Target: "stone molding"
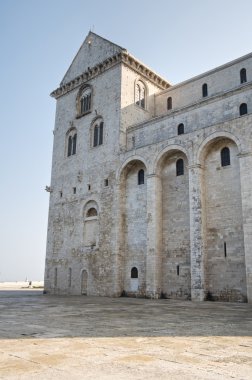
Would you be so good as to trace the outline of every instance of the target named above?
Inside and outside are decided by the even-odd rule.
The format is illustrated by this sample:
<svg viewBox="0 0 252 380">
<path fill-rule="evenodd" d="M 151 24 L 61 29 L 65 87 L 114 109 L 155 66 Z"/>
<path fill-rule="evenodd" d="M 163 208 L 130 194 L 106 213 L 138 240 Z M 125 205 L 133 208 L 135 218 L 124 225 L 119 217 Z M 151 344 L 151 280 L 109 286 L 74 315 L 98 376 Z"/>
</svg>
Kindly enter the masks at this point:
<svg viewBox="0 0 252 380">
<path fill-rule="evenodd" d="M 252 152 L 251 151 L 249 152 L 242 152 L 237 155 L 238 158 L 242 158 L 250 156 L 252 156 Z"/>
<path fill-rule="evenodd" d="M 54 90 L 50 95 L 57 99 L 60 97 L 86 83 L 97 76 L 118 64 L 122 63 L 130 68 L 149 81 L 156 85 L 159 89 L 164 90 L 171 86 L 167 81 L 155 73 L 137 60 L 126 51 L 115 54 L 102 62 L 90 68 L 86 71 L 72 80 Z"/>
<path fill-rule="evenodd" d="M 189 170 L 198 169 L 203 169 L 202 165 L 197 163 L 196 164 L 192 164 L 187 166 L 187 167 Z"/>
<path fill-rule="evenodd" d="M 152 117 L 151 119 L 135 124 L 131 125 L 127 127 L 127 133 L 135 130 L 140 129 L 144 126 L 146 126 L 155 122 L 158 122 L 164 119 L 169 118 L 173 119 L 173 117 L 199 108 L 203 105 L 207 105 L 238 94 L 244 91 L 244 89 L 248 90 L 252 90 L 252 81 L 242 87 L 240 86 L 234 89 L 224 91 L 214 95 L 203 98 L 195 102 L 189 104 L 185 106 L 179 108 L 175 108 L 164 113 L 160 115 Z M 252 114 L 251 113 L 247 113 L 241 117 L 245 117 Z M 230 117 L 230 120 L 226 120 L 223 122 L 229 121 L 235 119 Z M 241 118 L 240 114 L 238 117 Z"/>
</svg>

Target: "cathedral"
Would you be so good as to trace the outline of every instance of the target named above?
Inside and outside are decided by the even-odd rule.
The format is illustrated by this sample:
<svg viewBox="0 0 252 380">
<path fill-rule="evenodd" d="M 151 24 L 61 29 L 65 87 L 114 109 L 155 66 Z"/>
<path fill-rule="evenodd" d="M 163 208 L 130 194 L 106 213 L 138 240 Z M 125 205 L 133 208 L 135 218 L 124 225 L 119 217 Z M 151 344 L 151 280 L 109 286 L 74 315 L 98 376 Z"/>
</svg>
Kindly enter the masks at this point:
<svg viewBox="0 0 252 380">
<path fill-rule="evenodd" d="M 176 299 L 198 301 L 210 300 L 215 301 L 252 302 L 252 57 L 252 53 L 178 84 L 171 84 L 133 56 L 125 49 L 90 31 L 58 87 L 51 95 L 57 100 L 55 122 L 51 182 L 46 188 L 50 195 L 45 276 L 45 293 L 52 294 L 117 297 L 121 296 Z"/>
</svg>

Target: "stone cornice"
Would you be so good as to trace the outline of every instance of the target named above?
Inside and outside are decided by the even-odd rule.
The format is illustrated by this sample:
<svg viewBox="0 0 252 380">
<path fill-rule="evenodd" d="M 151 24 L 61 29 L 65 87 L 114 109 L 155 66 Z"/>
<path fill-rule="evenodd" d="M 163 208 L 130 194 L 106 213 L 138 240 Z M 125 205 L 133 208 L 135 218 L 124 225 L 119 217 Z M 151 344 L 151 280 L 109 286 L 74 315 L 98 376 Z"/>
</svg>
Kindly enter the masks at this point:
<svg viewBox="0 0 252 380">
<path fill-rule="evenodd" d="M 154 72 L 148 68 L 143 64 L 136 59 L 127 52 L 125 51 L 126 52 L 122 52 L 122 62 L 129 67 L 142 76 L 147 80 L 151 82 L 161 89 L 166 89 L 172 86 L 170 84 L 164 79 Z"/>
<path fill-rule="evenodd" d="M 114 55 L 93 67 L 90 68 L 77 77 L 53 91 L 50 95 L 56 99 L 75 89 L 104 72 L 118 64 L 121 63 L 125 64 L 147 80 L 154 84 L 162 90 L 169 88 L 170 84 L 165 80 L 138 61 L 126 51 L 124 51 Z"/>
<path fill-rule="evenodd" d="M 180 108 L 175 108 L 160 115 L 152 117 L 151 119 L 135 124 L 131 125 L 127 127 L 127 133 L 128 133 L 146 126 L 153 123 L 161 121 L 165 119 L 174 118 L 174 116 L 182 114 L 201 107 L 202 106 L 210 104 L 220 100 L 221 99 L 227 98 L 247 90 L 252 90 L 252 82 L 249 82 L 244 85 L 240 85 L 239 87 L 224 91 L 220 93 L 215 94 L 206 98 L 203 98 L 195 102 L 189 104 Z M 224 120 L 222 121 L 224 122 L 234 119 L 232 118 Z M 241 117 L 246 117 L 251 114 L 249 113 Z M 240 118 L 241 116 L 237 117 Z"/>
</svg>

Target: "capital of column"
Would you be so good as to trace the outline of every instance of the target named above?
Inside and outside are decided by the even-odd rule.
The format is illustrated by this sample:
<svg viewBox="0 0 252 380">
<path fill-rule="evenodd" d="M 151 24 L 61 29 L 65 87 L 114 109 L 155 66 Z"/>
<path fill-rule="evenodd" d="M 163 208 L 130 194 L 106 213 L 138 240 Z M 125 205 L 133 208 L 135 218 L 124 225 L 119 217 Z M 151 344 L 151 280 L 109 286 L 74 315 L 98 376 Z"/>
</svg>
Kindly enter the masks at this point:
<svg viewBox="0 0 252 380">
<path fill-rule="evenodd" d="M 159 178 L 159 175 L 155 173 L 151 173 L 147 175 L 147 179 L 155 178 Z"/>
<path fill-rule="evenodd" d="M 239 158 L 243 158 L 247 157 L 252 156 L 252 152 L 242 152 L 238 154 L 237 157 Z"/>
<path fill-rule="evenodd" d="M 191 169 L 203 169 L 203 166 L 200 164 L 197 163 L 195 164 L 188 165 L 188 169 L 190 170 Z"/>
</svg>

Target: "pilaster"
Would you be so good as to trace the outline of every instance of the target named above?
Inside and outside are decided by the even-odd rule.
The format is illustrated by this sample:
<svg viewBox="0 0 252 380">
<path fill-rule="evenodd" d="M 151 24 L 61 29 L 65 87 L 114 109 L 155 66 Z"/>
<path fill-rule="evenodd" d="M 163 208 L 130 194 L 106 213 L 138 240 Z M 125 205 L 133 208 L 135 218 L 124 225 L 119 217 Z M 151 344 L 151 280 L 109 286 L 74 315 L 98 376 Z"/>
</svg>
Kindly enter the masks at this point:
<svg viewBox="0 0 252 380">
<path fill-rule="evenodd" d="M 190 165 L 189 168 L 189 188 L 190 210 L 190 231 L 191 253 L 191 297 L 192 301 L 204 301 L 205 297 L 204 282 L 205 282 L 204 253 L 204 249 L 203 230 L 204 226 L 203 222 L 204 220 L 202 202 L 203 198 L 202 191 L 202 169 L 200 165 Z"/>
<path fill-rule="evenodd" d="M 147 176 L 147 246 L 146 269 L 146 293 L 147 297 L 154 298 L 159 298 L 161 293 L 161 260 L 160 253 L 162 238 L 162 218 L 161 211 L 162 213 L 161 202 L 161 181 L 159 177 L 155 174 L 151 174 Z"/>
</svg>

